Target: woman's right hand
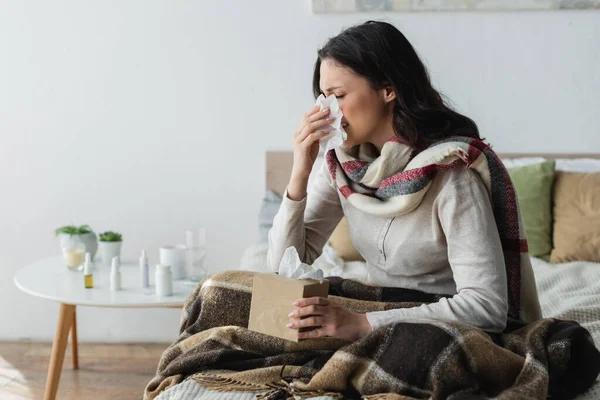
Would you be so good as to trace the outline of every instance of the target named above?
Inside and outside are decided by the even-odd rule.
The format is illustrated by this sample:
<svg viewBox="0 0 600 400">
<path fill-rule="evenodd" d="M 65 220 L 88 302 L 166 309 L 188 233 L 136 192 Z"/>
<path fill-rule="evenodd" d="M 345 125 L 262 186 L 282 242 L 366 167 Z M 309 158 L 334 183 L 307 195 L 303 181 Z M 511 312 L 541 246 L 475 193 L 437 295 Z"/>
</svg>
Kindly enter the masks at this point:
<svg viewBox="0 0 600 400">
<path fill-rule="evenodd" d="M 335 119 L 329 117 L 329 107 L 322 111 L 319 106 L 317 104 L 305 114 L 303 119 L 293 135 L 294 156 L 292 172 L 290 182 L 288 186 L 288 198 L 298 201 L 304 198 L 306 194 L 308 179 L 319 152 L 319 140 L 328 135 L 328 131 L 322 129 Z"/>
<path fill-rule="evenodd" d="M 331 123 L 335 119 L 328 117 L 330 112 L 329 107 L 322 111 L 319 106 L 316 105 L 305 114 L 303 119 L 293 135 L 294 157 L 293 161 L 292 176 L 303 177 L 308 178 L 319 153 L 319 140 L 324 137 L 330 132 L 321 129 Z"/>
</svg>

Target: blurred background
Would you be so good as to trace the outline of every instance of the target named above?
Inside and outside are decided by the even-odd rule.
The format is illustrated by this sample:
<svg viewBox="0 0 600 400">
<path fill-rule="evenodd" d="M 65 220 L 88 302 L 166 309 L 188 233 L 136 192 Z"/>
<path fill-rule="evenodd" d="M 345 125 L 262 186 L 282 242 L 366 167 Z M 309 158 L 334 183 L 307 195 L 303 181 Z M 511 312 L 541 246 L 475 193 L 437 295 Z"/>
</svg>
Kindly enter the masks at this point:
<svg viewBox="0 0 600 400">
<path fill-rule="evenodd" d="M 53 341 L 59 304 L 26 295 L 15 287 L 12 277 L 18 268 L 60 251 L 53 230 L 60 226 L 89 224 L 96 232 L 114 230 L 123 233 L 123 257 L 134 259 L 146 248 L 151 264 L 156 264 L 160 245 L 183 243 L 185 229 L 206 228 L 209 272 L 238 268 L 243 249 L 258 240 L 257 220 L 265 183 L 265 151 L 291 149 L 291 134 L 314 100 L 311 91 L 312 69 L 318 48 L 344 28 L 373 18 L 394 23 L 408 38 L 429 67 L 434 85 L 450 98 L 455 107 L 478 122 L 482 135 L 500 152 L 587 153 L 600 151 L 600 11 L 547 11 L 371 13 L 313 13 L 309 1 L 287 0 L 162 1 L 158 0 L 97 1 L 4 1 L 0 1 L 0 221 L 0 271 L 0 340 Z M 78 317 L 79 341 L 169 342 L 177 338 L 180 310 L 91 309 L 80 307 Z"/>
</svg>

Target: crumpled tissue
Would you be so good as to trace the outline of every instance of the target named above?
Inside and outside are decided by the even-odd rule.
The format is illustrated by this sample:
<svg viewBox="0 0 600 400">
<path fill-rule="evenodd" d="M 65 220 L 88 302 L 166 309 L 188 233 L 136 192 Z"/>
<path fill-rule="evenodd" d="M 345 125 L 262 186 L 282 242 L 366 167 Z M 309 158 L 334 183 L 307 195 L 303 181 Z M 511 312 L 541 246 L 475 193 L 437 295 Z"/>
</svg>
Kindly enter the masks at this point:
<svg viewBox="0 0 600 400">
<path fill-rule="evenodd" d="M 310 279 L 317 280 L 321 283 L 323 283 L 324 277 L 324 272 L 320 269 L 314 269 L 309 265 L 301 262 L 296 248 L 292 246 L 286 249 L 282 258 L 279 268 L 279 275 L 290 278 L 303 279 Z"/>
<path fill-rule="evenodd" d="M 333 94 L 327 97 L 322 94 L 316 99 L 316 105 L 319 105 L 321 110 L 328 108 L 330 109 L 329 117 L 336 118 L 330 124 L 320 129 L 323 130 L 330 130 L 330 134 L 320 139 L 320 146 L 323 151 L 326 152 L 331 149 L 337 148 L 343 145 L 343 144 L 347 138 L 347 134 L 341 125 L 343 114 L 340 109 L 337 99 Z"/>
</svg>

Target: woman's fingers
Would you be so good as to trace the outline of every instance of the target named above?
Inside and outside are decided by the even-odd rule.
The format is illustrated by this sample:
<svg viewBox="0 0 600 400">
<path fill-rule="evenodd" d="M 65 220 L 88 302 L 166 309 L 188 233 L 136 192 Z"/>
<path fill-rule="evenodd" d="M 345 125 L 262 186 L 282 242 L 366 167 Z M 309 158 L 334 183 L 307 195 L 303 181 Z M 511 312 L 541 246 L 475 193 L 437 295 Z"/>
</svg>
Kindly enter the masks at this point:
<svg viewBox="0 0 600 400">
<path fill-rule="evenodd" d="M 331 118 L 327 119 L 326 117 L 329 113 L 329 109 L 325 109 L 325 110 L 315 113 L 305 120 L 304 120 L 299 129 L 299 134 L 295 136 L 299 136 L 305 133 L 305 128 L 312 128 L 311 130 L 317 129 L 324 125 L 319 121 L 324 121 L 323 124 L 327 125 L 335 120 Z M 298 141 L 301 142 L 306 138 L 305 134 L 302 139 Z"/>
<path fill-rule="evenodd" d="M 308 149 L 316 142 L 317 142 L 321 139 L 329 135 L 330 131 L 318 131 L 314 133 L 313 133 L 307 137 L 301 145 L 302 146 L 306 147 Z"/>
<path fill-rule="evenodd" d="M 313 114 L 306 118 L 306 122 L 308 122 L 308 123 L 316 121 L 323 118 L 329 114 L 330 110 L 331 109 L 327 108 L 325 109 L 317 112 Z"/>
<path fill-rule="evenodd" d="M 299 144 L 301 143 L 308 137 L 312 134 L 320 130 L 333 122 L 333 119 L 320 119 L 322 120 L 315 121 L 307 124 L 299 134 L 295 137 L 294 141 Z"/>
<path fill-rule="evenodd" d="M 303 298 L 296 301 L 292 304 L 292 306 L 299 307 L 304 307 L 310 305 L 320 305 L 324 306 L 329 305 L 329 301 L 327 298 L 319 297 L 312 297 L 308 298 Z"/>
<path fill-rule="evenodd" d="M 306 119 L 308 118 L 319 111 L 320 111 L 320 106 L 315 104 L 309 111 L 304 114 L 304 119 Z"/>
<path fill-rule="evenodd" d="M 301 134 L 304 130 L 307 124 L 318 120 L 324 117 L 329 114 L 329 108 L 325 109 L 326 110 L 321 111 L 319 106 L 316 105 L 304 115 L 302 120 L 293 135 L 293 138 L 295 138 Z"/>
<path fill-rule="evenodd" d="M 291 329 L 295 329 L 315 327 L 320 327 L 325 323 L 325 318 L 321 316 L 313 316 L 315 317 L 310 317 L 303 319 L 294 321 L 289 323 L 286 327 Z"/>
<path fill-rule="evenodd" d="M 312 122 L 307 124 L 304 129 L 295 139 L 297 143 L 302 143 L 313 134 L 319 131 L 324 127 L 330 124 L 335 119 L 331 118 L 327 118 Z"/>
<path fill-rule="evenodd" d="M 315 305 L 309 305 L 304 307 L 296 309 L 289 314 L 288 317 L 295 318 L 299 318 L 311 315 L 325 315 L 327 308 L 327 306 Z"/>
</svg>

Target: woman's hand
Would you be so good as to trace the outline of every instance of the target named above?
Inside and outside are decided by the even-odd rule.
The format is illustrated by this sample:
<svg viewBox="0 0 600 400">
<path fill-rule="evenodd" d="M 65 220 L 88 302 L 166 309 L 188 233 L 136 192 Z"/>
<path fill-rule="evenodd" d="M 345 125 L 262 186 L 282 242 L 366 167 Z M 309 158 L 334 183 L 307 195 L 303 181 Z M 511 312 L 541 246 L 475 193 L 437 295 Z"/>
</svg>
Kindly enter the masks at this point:
<svg viewBox="0 0 600 400">
<path fill-rule="evenodd" d="M 314 327 L 317 328 L 307 332 L 298 332 L 298 338 L 303 339 L 307 338 L 328 337 L 340 338 L 355 341 L 365 336 L 373 330 L 367 319 L 365 314 L 351 312 L 334 303 L 330 303 L 328 299 L 319 297 L 313 297 L 298 300 L 292 304 L 296 307 L 288 316 L 295 320 L 286 326 L 289 328 L 295 329 Z M 307 318 L 299 319 L 307 316 Z"/>
<path fill-rule="evenodd" d="M 328 118 L 329 112 L 329 107 L 322 111 L 319 106 L 317 104 L 305 114 L 300 124 L 293 135 L 293 145 L 294 149 L 293 164 L 290 183 L 288 186 L 288 197 L 293 200 L 300 200 L 306 196 L 306 188 L 312 168 L 318 156 L 319 150 L 319 140 L 328 135 L 329 131 L 322 129 L 331 123 L 335 118 Z"/>
</svg>

